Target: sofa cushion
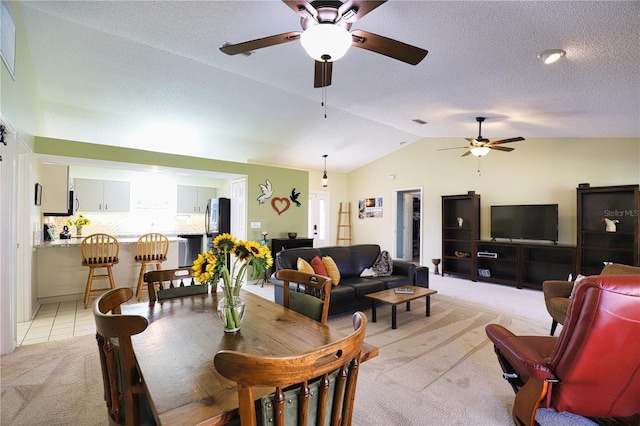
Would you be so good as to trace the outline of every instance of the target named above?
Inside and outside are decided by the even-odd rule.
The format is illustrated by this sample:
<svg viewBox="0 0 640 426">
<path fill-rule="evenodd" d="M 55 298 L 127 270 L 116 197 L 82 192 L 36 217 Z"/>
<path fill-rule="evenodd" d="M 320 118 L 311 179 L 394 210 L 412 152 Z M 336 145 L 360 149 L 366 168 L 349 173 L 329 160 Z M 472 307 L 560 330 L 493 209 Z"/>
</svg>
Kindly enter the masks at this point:
<svg viewBox="0 0 640 426">
<path fill-rule="evenodd" d="M 339 271 L 342 278 L 349 277 L 358 276 L 360 272 L 355 266 L 352 253 L 349 247 L 343 246 L 334 246 L 332 247 L 328 247 L 322 248 L 323 256 L 330 256 L 334 261 Z"/>
<path fill-rule="evenodd" d="M 328 273 L 326 268 L 324 264 L 319 256 L 315 256 L 311 261 L 311 266 L 313 269 L 315 274 L 324 276 L 328 276 Z"/>
<path fill-rule="evenodd" d="M 376 244 L 361 244 L 357 245 L 350 246 L 352 253 L 354 266 L 357 271 L 358 277 L 362 271 L 367 267 L 371 267 L 377 258 L 380 253 L 380 246 Z"/>
<path fill-rule="evenodd" d="M 275 254 L 275 266 L 274 270 L 285 269 L 297 269 L 297 260 L 299 256 L 308 262 L 310 262 L 315 255 L 322 256 L 322 252 L 317 248 L 305 247 L 307 248 L 301 248 L 282 250 Z"/>
<path fill-rule="evenodd" d="M 311 274 L 315 274 L 313 267 L 304 259 L 300 257 L 298 257 L 296 264 L 296 269 L 299 271 Z"/>
<path fill-rule="evenodd" d="M 374 279 L 378 281 L 382 281 L 385 285 L 386 289 L 398 287 L 408 285 L 413 285 L 408 276 L 398 275 L 392 275 L 384 277 L 375 277 Z"/>
<path fill-rule="evenodd" d="M 381 281 L 376 278 L 368 278 L 352 277 L 346 280 L 344 278 L 343 281 L 339 287 L 350 286 L 356 291 L 355 298 L 362 298 L 366 294 L 384 290 L 386 289 L 385 283 Z M 333 289 L 332 291 L 332 298 L 333 296 Z"/>
<path fill-rule="evenodd" d="M 341 275 L 339 270 L 334 260 L 329 256 L 323 256 L 322 261 L 324 265 L 328 275 L 332 279 L 332 283 L 335 287 L 340 283 Z"/>
</svg>

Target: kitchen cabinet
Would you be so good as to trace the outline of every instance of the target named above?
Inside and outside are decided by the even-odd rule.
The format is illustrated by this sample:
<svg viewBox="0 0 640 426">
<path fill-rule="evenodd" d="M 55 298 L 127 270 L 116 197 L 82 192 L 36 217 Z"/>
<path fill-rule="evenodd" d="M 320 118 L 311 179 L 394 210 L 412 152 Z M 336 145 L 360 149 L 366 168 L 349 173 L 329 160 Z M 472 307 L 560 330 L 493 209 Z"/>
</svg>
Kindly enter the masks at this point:
<svg viewBox="0 0 640 426">
<path fill-rule="evenodd" d="M 42 195 L 41 210 L 45 216 L 69 215 L 69 167 L 65 165 L 49 164 L 43 164 L 40 169 L 41 175 Z"/>
<path fill-rule="evenodd" d="M 177 212 L 180 213 L 190 214 L 195 213 L 205 213 L 208 200 L 212 198 L 216 198 L 217 192 L 216 188 L 210 187 L 202 187 L 182 185 L 177 185 Z"/>
<path fill-rule="evenodd" d="M 88 179 L 75 179 L 74 194 L 75 195 L 77 211 L 84 212 L 103 212 L 118 213 L 130 211 L 130 183 L 125 181 L 119 181 Z"/>
</svg>

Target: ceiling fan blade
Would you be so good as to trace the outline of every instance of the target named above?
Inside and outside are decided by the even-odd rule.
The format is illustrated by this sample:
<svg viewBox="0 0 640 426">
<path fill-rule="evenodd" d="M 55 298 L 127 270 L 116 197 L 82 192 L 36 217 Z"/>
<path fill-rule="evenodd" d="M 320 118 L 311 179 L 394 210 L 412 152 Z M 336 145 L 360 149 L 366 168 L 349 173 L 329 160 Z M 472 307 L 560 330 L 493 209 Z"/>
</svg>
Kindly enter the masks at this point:
<svg viewBox="0 0 640 426">
<path fill-rule="evenodd" d="M 323 62 L 319 61 L 315 61 L 314 87 L 317 88 L 326 87 L 331 85 L 332 71 L 332 66 L 333 62 L 329 62 L 327 61 Z"/>
<path fill-rule="evenodd" d="M 509 152 L 514 150 L 514 148 L 498 146 L 495 146 L 487 145 L 488 148 L 496 150 Z"/>
<path fill-rule="evenodd" d="M 467 156 L 471 154 L 471 151 L 470 150 L 466 152 L 462 155 L 460 156 L 462 157 Z"/>
<path fill-rule="evenodd" d="M 364 0 L 347 0 L 338 8 L 340 16 L 345 16 L 347 22 L 352 23 L 360 19 L 373 10 L 386 2 L 387 0 L 376 1 Z M 354 16 L 350 17 L 344 15 L 350 10 L 355 10 L 356 12 Z"/>
<path fill-rule="evenodd" d="M 520 141 L 524 141 L 525 139 L 521 137 L 514 137 L 516 138 L 512 138 L 495 141 L 491 142 L 490 145 L 495 145 L 507 143 Z"/>
<path fill-rule="evenodd" d="M 351 33 L 353 39 L 352 46 L 358 47 L 390 57 L 413 65 L 417 65 L 427 55 L 428 51 L 402 42 L 371 33 L 361 30 L 356 30 Z"/>
<path fill-rule="evenodd" d="M 285 4 L 291 8 L 297 14 L 301 17 L 306 19 L 310 14 L 314 19 L 317 18 L 318 13 L 316 9 L 312 5 L 306 1 L 302 0 L 282 0 Z"/>
<path fill-rule="evenodd" d="M 456 149 L 468 149 L 468 146 L 463 146 L 461 147 L 456 147 L 446 148 L 438 149 L 437 151 L 451 150 Z"/>
<path fill-rule="evenodd" d="M 271 46 L 298 40 L 300 36 L 300 32 L 293 31 L 277 35 L 262 38 L 235 44 L 227 44 L 220 47 L 220 50 L 224 53 L 230 55 L 234 55 Z"/>
</svg>

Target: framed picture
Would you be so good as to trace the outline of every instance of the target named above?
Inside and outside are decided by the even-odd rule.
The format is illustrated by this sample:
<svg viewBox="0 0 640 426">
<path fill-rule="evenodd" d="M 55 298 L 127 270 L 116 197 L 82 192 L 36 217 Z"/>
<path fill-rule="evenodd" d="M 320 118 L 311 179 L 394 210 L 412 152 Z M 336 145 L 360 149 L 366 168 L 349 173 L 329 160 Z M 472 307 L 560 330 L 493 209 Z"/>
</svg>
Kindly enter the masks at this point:
<svg viewBox="0 0 640 426">
<path fill-rule="evenodd" d="M 42 197 L 42 186 L 38 183 L 36 183 L 35 186 L 35 204 L 36 206 L 40 206 L 41 205 Z"/>
</svg>

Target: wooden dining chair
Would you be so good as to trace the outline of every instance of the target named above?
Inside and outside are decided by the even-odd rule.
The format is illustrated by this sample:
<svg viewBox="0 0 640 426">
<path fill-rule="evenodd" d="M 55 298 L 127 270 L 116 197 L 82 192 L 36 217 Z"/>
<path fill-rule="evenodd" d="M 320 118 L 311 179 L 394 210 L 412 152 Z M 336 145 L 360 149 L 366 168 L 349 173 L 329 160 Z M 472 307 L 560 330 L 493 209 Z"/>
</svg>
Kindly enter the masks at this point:
<svg viewBox="0 0 640 426">
<path fill-rule="evenodd" d="M 108 291 L 96 299 L 93 306 L 93 311 L 96 327 L 96 337 L 98 345 L 104 388 L 104 397 L 106 402 L 110 424 L 127 425 L 154 424 L 140 375 L 137 369 L 130 336 L 143 332 L 149 326 L 146 318 L 136 315 L 121 315 L 121 305 L 133 297 L 133 291 L 129 288 L 119 288 Z"/>
<path fill-rule="evenodd" d="M 85 291 L 84 302 L 85 310 L 88 306 L 90 296 L 95 296 L 101 294 L 110 289 L 115 289 L 115 283 L 112 271 L 112 267 L 119 262 L 119 244 L 117 239 L 111 235 L 100 233 L 90 235 L 83 239 L 80 246 L 81 250 L 82 264 L 90 268 Z M 93 280 L 109 280 L 109 288 L 103 288 L 93 289 Z M 95 270 L 99 268 L 106 268 L 106 274 L 95 274 Z"/>
<path fill-rule="evenodd" d="M 275 272 L 276 279 L 283 281 L 284 287 L 284 296 L 283 305 L 287 307 L 324 324 L 327 324 L 330 297 L 330 293 L 332 286 L 332 280 L 325 276 L 307 273 L 301 271 L 288 269 L 282 269 Z M 295 283 L 295 291 L 290 291 Z"/>
<path fill-rule="evenodd" d="M 205 283 L 201 284 L 195 283 L 194 272 L 191 267 L 184 267 L 175 269 L 150 271 L 144 274 L 144 280 L 147 285 L 149 294 L 149 303 L 151 304 L 158 300 L 162 300 L 177 297 L 189 296 L 199 294 L 203 294 L 208 292 L 208 284 Z"/>
<path fill-rule="evenodd" d="M 353 412 L 357 379 L 367 322 L 366 316 L 359 311 L 353 314 L 354 333 L 338 341 L 307 352 L 277 357 L 272 357 L 225 350 L 219 351 L 214 358 L 214 365 L 221 375 L 237 383 L 240 419 L 242 426 L 254 426 L 258 424 L 293 425 L 350 425 Z M 275 392 L 255 402 L 254 391 L 255 386 L 266 387 L 275 387 Z M 263 422 L 258 422 L 258 411 Z"/>
<path fill-rule="evenodd" d="M 146 271 L 147 265 L 155 264 L 157 270 L 162 269 L 162 263 L 167 260 L 167 255 L 169 247 L 169 240 L 164 234 L 158 233 L 148 233 L 139 237 L 136 244 L 135 261 L 140 264 L 140 270 L 136 295 L 138 301 L 142 301 L 142 290 L 145 283 L 144 279 L 144 275 Z"/>
</svg>

